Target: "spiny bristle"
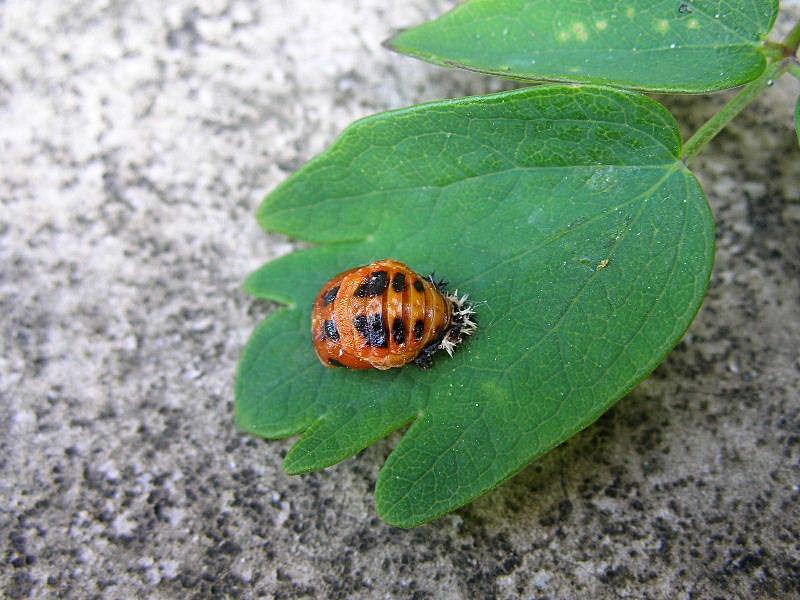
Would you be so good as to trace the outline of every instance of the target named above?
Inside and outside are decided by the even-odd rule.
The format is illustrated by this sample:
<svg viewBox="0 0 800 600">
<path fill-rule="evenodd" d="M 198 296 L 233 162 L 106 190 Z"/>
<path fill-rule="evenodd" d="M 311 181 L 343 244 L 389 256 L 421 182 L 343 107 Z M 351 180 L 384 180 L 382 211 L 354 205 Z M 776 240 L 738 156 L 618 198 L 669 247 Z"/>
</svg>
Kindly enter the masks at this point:
<svg viewBox="0 0 800 600">
<path fill-rule="evenodd" d="M 472 318 L 475 314 L 473 307 L 468 302 L 468 294 L 459 295 L 458 290 L 455 290 L 446 296 L 453 306 L 453 320 L 454 324 L 440 342 L 439 348 L 445 350 L 451 357 L 455 348 L 463 339 L 464 335 L 471 335 L 477 329 L 477 324 Z"/>
<path fill-rule="evenodd" d="M 453 351 L 456 345 L 457 344 L 449 339 L 449 336 L 445 336 L 442 340 L 440 344 L 440 349 L 444 349 L 451 357 L 453 355 Z"/>
</svg>

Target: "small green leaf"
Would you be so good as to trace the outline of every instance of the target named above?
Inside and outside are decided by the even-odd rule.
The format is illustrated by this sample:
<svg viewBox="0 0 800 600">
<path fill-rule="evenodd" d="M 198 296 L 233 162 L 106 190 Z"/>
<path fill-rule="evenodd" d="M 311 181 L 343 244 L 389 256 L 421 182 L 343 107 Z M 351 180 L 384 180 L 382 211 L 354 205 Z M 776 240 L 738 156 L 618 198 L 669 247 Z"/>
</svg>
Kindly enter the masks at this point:
<svg viewBox="0 0 800 600">
<path fill-rule="evenodd" d="M 731 88 L 755 79 L 766 68 L 765 58 L 760 50 L 762 38 L 771 30 L 778 11 L 778 0 L 631 0 L 625 3 L 614 0 L 471 0 L 433 21 L 403 32 L 386 43 L 390 48 L 436 64 L 467 69 L 514 79 L 602 83 L 643 90 L 693 93 Z"/>
<path fill-rule="evenodd" d="M 282 437 L 305 432 L 286 458 L 286 470 L 297 473 L 333 465 L 400 427 L 413 423 L 381 472 L 375 493 L 379 514 L 393 525 L 413 526 L 450 511 L 494 487 L 590 423 L 646 376 L 681 338 L 704 298 L 713 258 L 713 221 L 701 187 L 679 160 L 680 140 L 675 120 L 659 104 L 639 94 L 601 87 L 544 86 L 493 95 L 439 102 L 376 115 L 351 125 L 330 149 L 306 165 L 268 196 L 258 213 L 263 227 L 322 244 L 281 258 L 256 271 L 246 282 L 251 294 L 287 303 L 256 329 L 243 354 L 236 383 L 236 415 L 239 426 L 263 437 Z M 324 368 L 315 357 L 310 336 L 310 308 L 317 292 L 330 277 L 346 269 L 386 257 L 400 259 L 423 274 L 434 270 L 476 301 L 479 329 L 451 358 L 440 355 L 426 372 L 413 366 L 383 372 Z"/>
</svg>

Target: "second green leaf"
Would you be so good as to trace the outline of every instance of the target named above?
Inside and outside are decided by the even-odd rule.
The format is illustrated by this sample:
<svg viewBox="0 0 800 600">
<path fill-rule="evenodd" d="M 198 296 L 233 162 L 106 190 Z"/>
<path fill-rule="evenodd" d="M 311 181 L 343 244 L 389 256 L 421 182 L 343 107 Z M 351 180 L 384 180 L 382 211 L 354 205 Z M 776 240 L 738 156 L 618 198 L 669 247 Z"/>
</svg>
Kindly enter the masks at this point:
<svg viewBox="0 0 800 600">
<path fill-rule="evenodd" d="M 467 69 L 514 79 L 590 82 L 651 91 L 696 93 L 734 87 L 755 79 L 765 69 L 766 61 L 760 49 L 762 40 L 771 29 L 778 12 L 778 0 L 752 0 L 745 2 L 733 0 L 637 0 L 626 2 L 614 0 L 472 0 L 433 21 L 403 32 L 386 43 L 390 48 L 436 64 Z"/>
</svg>

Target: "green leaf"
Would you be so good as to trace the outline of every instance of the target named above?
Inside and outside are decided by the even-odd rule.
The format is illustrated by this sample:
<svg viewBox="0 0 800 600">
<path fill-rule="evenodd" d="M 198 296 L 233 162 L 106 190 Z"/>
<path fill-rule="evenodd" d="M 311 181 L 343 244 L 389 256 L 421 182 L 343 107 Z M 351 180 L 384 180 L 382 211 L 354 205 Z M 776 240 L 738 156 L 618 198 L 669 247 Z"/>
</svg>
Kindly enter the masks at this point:
<svg viewBox="0 0 800 600">
<path fill-rule="evenodd" d="M 632 0 L 624 3 L 614 0 L 472 0 L 433 21 L 403 32 L 386 43 L 390 48 L 436 64 L 467 69 L 514 79 L 601 83 L 642 90 L 695 93 L 734 87 L 755 79 L 766 68 L 765 58 L 760 50 L 762 38 L 771 30 L 778 12 L 778 0 Z"/>
<path fill-rule="evenodd" d="M 451 510 L 492 489 L 538 457 L 592 422 L 654 369 L 685 332 L 704 298 L 713 258 L 713 221 L 699 183 L 679 160 L 680 140 L 675 120 L 659 104 L 639 94 L 601 87 L 558 85 L 434 103 L 376 115 L 351 125 L 331 148 L 291 176 L 267 198 L 257 214 L 263 227 L 322 244 L 281 258 L 252 274 L 245 285 L 252 294 L 288 304 L 258 327 L 243 353 L 236 384 L 237 425 L 263 437 L 282 437 L 305 432 L 286 458 L 286 469 L 293 474 L 322 468 L 342 460 L 398 428 L 413 423 L 382 469 L 375 492 L 379 514 L 393 525 L 414 526 Z M 315 357 L 310 336 L 310 308 L 318 291 L 335 273 L 385 257 L 400 259 L 422 274 L 435 270 L 477 303 L 478 331 L 451 358 L 439 355 L 429 371 L 410 366 L 390 371 L 327 369 Z"/>
</svg>

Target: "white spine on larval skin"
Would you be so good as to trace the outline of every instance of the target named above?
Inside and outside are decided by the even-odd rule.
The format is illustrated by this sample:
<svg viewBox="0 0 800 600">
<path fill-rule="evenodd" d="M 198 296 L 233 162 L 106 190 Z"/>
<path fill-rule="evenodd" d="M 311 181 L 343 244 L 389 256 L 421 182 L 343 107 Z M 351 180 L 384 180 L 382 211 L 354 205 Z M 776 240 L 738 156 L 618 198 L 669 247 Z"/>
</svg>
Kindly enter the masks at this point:
<svg viewBox="0 0 800 600">
<path fill-rule="evenodd" d="M 464 335 L 471 335 L 478 326 L 471 318 L 475 313 L 471 305 L 467 303 L 468 297 L 467 293 L 460 297 L 457 289 L 451 294 L 447 294 L 447 299 L 452 303 L 453 309 L 453 321 L 461 326 L 456 328 L 451 328 L 441 341 L 439 348 L 445 350 L 451 357 L 455 348 L 462 340 Z"/>
</svg>

